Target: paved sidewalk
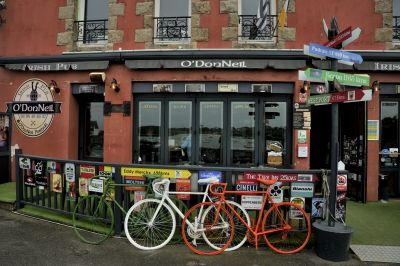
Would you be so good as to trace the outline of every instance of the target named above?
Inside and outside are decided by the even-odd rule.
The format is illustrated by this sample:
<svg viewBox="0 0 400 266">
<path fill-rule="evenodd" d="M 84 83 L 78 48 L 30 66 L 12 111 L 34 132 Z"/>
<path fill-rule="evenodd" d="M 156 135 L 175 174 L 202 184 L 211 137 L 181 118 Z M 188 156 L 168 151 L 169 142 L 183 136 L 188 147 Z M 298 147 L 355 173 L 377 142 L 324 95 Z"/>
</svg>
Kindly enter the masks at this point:
<svg viewBox="0 0 400 266">
<path fill-rule="evenodd" d="M 245 247 L 235 252 L 225 253 L 215 256 L 200 256 L 193 253 L 183 244 L 175 245 L 169 245 L 162 249 L 154 251 L 142 251 L 135 248 L 124 238 L 111 238 L 98 246 L 83 244 L 75 235 L 72 228 L 57 224 L 24 216 L 5 210 L 0 210 L 0 265 L 4 266 L 13 265 L 60 265 L 153 265 L 157 266 L 170 265 L 185 265 L 189 266 L 202 265 L 240 266 L 255 265 L 391 265 L 379 263 L 362 263 L 355 255 L 351 254 L 351 259 L 345 262 L 335 263 L 324 260 L 318 257 L 313 250 L 305 250 L 295 255 L 282 255 L 273 253 L 265 247 L 260 247 L 258 251 L 252 247 Z"/>
</svg>

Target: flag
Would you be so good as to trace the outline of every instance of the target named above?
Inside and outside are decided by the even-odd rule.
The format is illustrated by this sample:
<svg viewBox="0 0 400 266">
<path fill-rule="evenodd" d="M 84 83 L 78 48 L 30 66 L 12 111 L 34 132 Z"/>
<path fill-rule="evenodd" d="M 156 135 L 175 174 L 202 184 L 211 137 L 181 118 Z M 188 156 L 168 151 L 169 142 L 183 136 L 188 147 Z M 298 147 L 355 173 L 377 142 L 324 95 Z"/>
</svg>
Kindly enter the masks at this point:
<svg viewBox="0 0 400 266">
<path fill-rule="evenodd" d="M 286 17 L 289 4 L 289 0 L 286 0 L 282 9 L 278 16 L 278 27 L 284 27 L 285 25 Z"/>
<path fill-rule="evenodd" d="M 270 9 L 270 0 L 259 0 L 259 4 L 257 14 L 257 20 L 256 25 L 258 29 L 258 30 L 262 31 L 266 26 L 267 24 L 267 20 L 269 15 Z"/>
</svg>

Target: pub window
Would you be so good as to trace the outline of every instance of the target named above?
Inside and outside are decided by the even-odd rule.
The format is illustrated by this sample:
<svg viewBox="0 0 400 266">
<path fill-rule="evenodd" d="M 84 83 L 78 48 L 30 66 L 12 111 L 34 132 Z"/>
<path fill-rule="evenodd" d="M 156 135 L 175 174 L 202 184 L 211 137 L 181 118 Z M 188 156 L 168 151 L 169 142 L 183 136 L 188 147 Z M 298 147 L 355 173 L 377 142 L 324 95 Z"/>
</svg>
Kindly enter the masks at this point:
<svg viewBox="0 0 400 266">
<path fill-rule="evenodd" d="M 79 0 L 78 8 L 77 19 L 74 24 L 75 28 L 75 40 L 83 44 L 102 44 L 106 43 L 107 39 L 108 31 L 108 0 Z"/>
<path fill-rule="evenodd" d="M 191 0 L 156 0 L 155 4 L 154 31 L 154 38 L 155 42 L 175 42 L 182 43 L 190 41 L 191 17 Z"/>
<path fill-rule="evenodd" d="M 239 8 L 239 23 L 238 27 L 239 37 L 239 41 L 248 42 L 269 42 L 273 41 L 277 30 L 276 27 L 276 12 L 275 1 L 271 0 L 266 0 L 266 16 L 264 17 L 264 21 L 258 19 L 257 15 L 260 3 L 260 0 L 238 0 Z"/>
</svg>

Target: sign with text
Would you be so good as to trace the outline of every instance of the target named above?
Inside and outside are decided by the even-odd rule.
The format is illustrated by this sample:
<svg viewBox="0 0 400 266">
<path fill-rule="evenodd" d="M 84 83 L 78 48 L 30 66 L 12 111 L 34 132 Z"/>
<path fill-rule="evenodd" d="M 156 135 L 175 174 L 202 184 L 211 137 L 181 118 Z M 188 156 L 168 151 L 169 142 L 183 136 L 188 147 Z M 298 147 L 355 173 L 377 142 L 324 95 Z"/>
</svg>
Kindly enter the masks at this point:
<svg viewBox="0 0 400 266">
<path fill-rule="evenodd" d="M 332 81 L 335 79 L 342 85 L 361 87 L 359 86 L 365 86 L 370 87 L 370 79 L 369 75 L 363 74 L 349 74 L 332 71 L 323 70 L 311 68 L 308 68 L 304 71 L 299 71 L 299 80 L 313 81 L 318 82 Z"/>
<path fill-rule="evenodd" d="M 258 189 L 258 182 L 254 180 L 237 180 L 236 186 L 236 190 L 239 191 L 257 191 Z"/>
<path fill-rule="evenodd" d="M 262 205 L 263 196 L 256 196 L 242 195 L 241 198 L 241 206 L 246 209 L 255 210 L 257 210 L 261 209 Z"/>
<path fill-rule="evenodd" d="M 308 97 L 307 104 L 310 105 L 320 105 L 336 103 L 354 102 L 365 101 L 370 101 L 372 98 L 372 90 L 368 89 L 369 90 L 356 89 L 358 90 L 353 90 L 333 93 L 327 94 L 313 95 Z"/>
<path fill-rule="evenodd" d="M 275 180 L 279 181 L 280 182 L 295 182 L 299 181 L 304 182 L 312 182 L 316 179 L 315 178 L 313 174 L 298 174 L 286 173 L 288 174 L 282 173 L 256 173 L 244 172 L 243 178 L 246 180 L 256 179 Z"/>
<path fill-rule="evenodd" d="M 347 191 L 347 175 L 338 175 L 337 178 L 337 191 Z"/>
<path fill-rule="evenodd" d="M 345 40 L 349 39 L 352 35 L 352 30 L 351 26 L 341 32 L 337 35 L 336 35 L 334 39 L 324 44 L 324 46 L 329 47 L 334 47 L 340 44 Z"/>
<path fill-rule="evenodd" d="M 187 170 L 168 169 L 146 168 L 138 168 L 122 167 L 121 170 L 121 175 L 124 176 L 133 176 L 154 175 L 160 175 L 161 178 L 188 178 L 191 176 L 191 172 Z"/>
<path fill-rule="evenodd" d="M 176 192 L 190 192 L 191 186 L 190 179 L 186 179 L 178 178 L 176 180 Z M 190 200 L 190 194 L 176 194 L 175 197 L 180 200 Z"/>
<path fill-rule="evenodd" d="M 314 192 L 314 184 L 312 183 L 297 183 L 297 182 L 291 184 L 291 196 L 294 197 L 304 197 L 304 198 L 308 197 L 312 197 Z"/>
<path fill-rule="evenodd" d="M 324 59 L 327 57 L 337 59 L 342 63 L 349 64 L 353 64 L 355 63 L 360 64 L 364 61 L 363 60 L 361 56 L 357 54 L 341 50 L 330 48 L 319 44 L 311 43 L 308 45 L 304 45 L 304 54 L 315 57 L 319 58 Z"/>
<path fill-rule="evenodd" d="M 145 189 L 144 184 L 145 186 L 145 177 L 141 176 L 124 176 L 124 183 L 128 185 L 130 185 L 125 187 L 126 190 L 135 191 L 144 191 Z"/>
</svg>

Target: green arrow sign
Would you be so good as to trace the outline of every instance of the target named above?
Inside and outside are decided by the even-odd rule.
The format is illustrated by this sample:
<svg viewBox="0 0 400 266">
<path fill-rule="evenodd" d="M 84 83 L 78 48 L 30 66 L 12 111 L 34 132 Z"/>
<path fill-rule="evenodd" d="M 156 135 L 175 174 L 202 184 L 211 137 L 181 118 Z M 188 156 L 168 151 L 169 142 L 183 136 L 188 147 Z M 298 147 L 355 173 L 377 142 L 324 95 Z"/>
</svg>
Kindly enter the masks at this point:
<svg viewBox="0 0 400 266">
<path fill-rule="evenodd" d="M 313 80 L 328 81 L 333 81 L 336 77 L 336 79 L 339 83 L 343 85 L 354 86 L 369 86 L 370 84 L 370 79 L 369 75 L 355 75 L 324 70 L 309 68 L 304 71 L 304 72 L 306 76 L 307 77 Z"/>
</svg>

